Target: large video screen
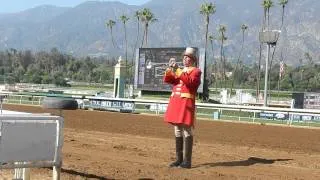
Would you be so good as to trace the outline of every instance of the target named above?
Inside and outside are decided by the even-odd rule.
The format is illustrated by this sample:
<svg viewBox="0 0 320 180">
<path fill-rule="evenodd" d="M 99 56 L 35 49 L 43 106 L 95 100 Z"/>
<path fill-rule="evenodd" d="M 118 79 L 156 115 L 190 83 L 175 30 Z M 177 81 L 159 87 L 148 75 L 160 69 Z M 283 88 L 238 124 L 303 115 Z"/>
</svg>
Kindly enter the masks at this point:
<svg viewBox="0 0 320 180">
<path fill-rule="evenodd" d="M 178 48 L 143 48 L 137 49 L 136 53 L 135 70 L 135 89 L 145 90 L 150 91 L 171 91 L 171 85 L 163 83 L 163 77 L 165 70 L 168 66 L 169 58 L 175 58 L 179 66 L 183 66 L 182 59 L 183 61 L 183 53 L 186 48 L 184 47 L 180 47 Z M 198 56 L 199 61 L 197 65 L 201 69 L 202 73 L 204 69 L 204 49 L 200 49 L 196 48 Z M 202 74 L 201 79 L 201 83 L 198 90 L 199 94 L 203 92 L 203 73 Z"/>
</svg>

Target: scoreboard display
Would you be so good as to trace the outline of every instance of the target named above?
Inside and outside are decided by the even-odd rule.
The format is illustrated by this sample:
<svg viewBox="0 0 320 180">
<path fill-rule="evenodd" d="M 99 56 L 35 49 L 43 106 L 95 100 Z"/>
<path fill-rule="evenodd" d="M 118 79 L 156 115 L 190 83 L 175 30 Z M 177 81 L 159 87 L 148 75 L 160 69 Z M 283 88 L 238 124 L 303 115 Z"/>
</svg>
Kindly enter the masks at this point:
<svg viewBox="0 0 320 180">
<path fill-rule="evenodd" d="M 141 48 L 136 50 L 135 72 L 134 87 L 136 89 L 151 91 L 171 91 L 171 85 L 167 84 L 163 82 L 163 76 L 165 71 L 168 66 L 169 59 L 174 57 L 179 67 L 183 67 L 183 54 L 186 48 L 187 47 L 180 47 L 178 48 Z M 204 49 L 195 48 L 197 51 L 198 62 L 197 65 L 204 73 Z M 202 72 L 201 79 L 201 83 L 198 90 L 199 94 L 203 92 L 203 80 L 204 76 Z"/>
</svg>

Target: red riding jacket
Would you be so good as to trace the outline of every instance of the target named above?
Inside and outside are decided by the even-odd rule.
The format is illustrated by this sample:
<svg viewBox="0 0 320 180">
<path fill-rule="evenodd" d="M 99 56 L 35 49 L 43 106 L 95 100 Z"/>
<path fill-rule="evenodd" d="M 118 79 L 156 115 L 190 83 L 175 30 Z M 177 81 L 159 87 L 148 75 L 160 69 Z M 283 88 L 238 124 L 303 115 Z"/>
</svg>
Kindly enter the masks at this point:
<svg viewBox="0 0 320 180">
<path fill-rule="evenodd" d="M 189 126 L 193 126 L 195 119 L 195 98 L 197 90 L 201 82 L 201 72 L 199 68 L 193 67 L 186 67 L 182 70 L 178 68 L 175 73 L 170 69 L 167 69 L 163 78 L 163 81 L 173 85 L 172 92 L 165 115 L 165 122 L 177 125 L 182 124 Z"/>
</svg>

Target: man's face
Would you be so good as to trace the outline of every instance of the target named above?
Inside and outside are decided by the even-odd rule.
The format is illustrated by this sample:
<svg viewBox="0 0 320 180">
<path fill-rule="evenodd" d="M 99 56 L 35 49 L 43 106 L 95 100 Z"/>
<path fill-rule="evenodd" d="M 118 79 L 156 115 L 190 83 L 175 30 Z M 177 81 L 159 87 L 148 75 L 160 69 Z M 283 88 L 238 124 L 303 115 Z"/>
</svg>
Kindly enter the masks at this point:
<svg viewBox="0 0 320 180">
<path fill-rule="evenodd" d="M 187 67 L 192 66 L 193 60 L 188 56 L 184 56 L 183 61 L 184 66 Z"/>
</svg>

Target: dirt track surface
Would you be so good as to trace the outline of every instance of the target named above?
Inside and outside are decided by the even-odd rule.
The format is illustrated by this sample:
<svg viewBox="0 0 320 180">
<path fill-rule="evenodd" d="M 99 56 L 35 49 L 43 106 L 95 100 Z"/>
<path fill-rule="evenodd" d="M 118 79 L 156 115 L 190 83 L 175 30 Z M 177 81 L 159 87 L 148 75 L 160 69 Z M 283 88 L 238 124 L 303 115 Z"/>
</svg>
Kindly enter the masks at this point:
<svg viewBox="0 0 320 180">
<path fill-rule="evenodd" d="M 168 168 L 168 164 L 173 161 L 175 156 L 173 128 L 163 122 L 163 117 L 146 115 L 114 113 L 110 112 L 74 110 L 76 111 L 64 111 L 65 124 L 64 135 L 62 180 L 85 179 L 212 179 L 268 179 L 272 180 L 279 179 L 293 179 L 320 180 L 320 129 L 313 129 L 234 123 L 206 121 L 197 121 L 196 126 L 192 169 Z M 57 111 L 51 111 L 45 110 L 40 107 L 5 105 L 3 109 L 37 113 L 49 112 L 57 115 Z M 51 169 L 32 169 L 31 179 L 51 179 Z M 1 170 L 0 179 L 4 179 L 12 176 L 8 170 Z"/>
</svg>

